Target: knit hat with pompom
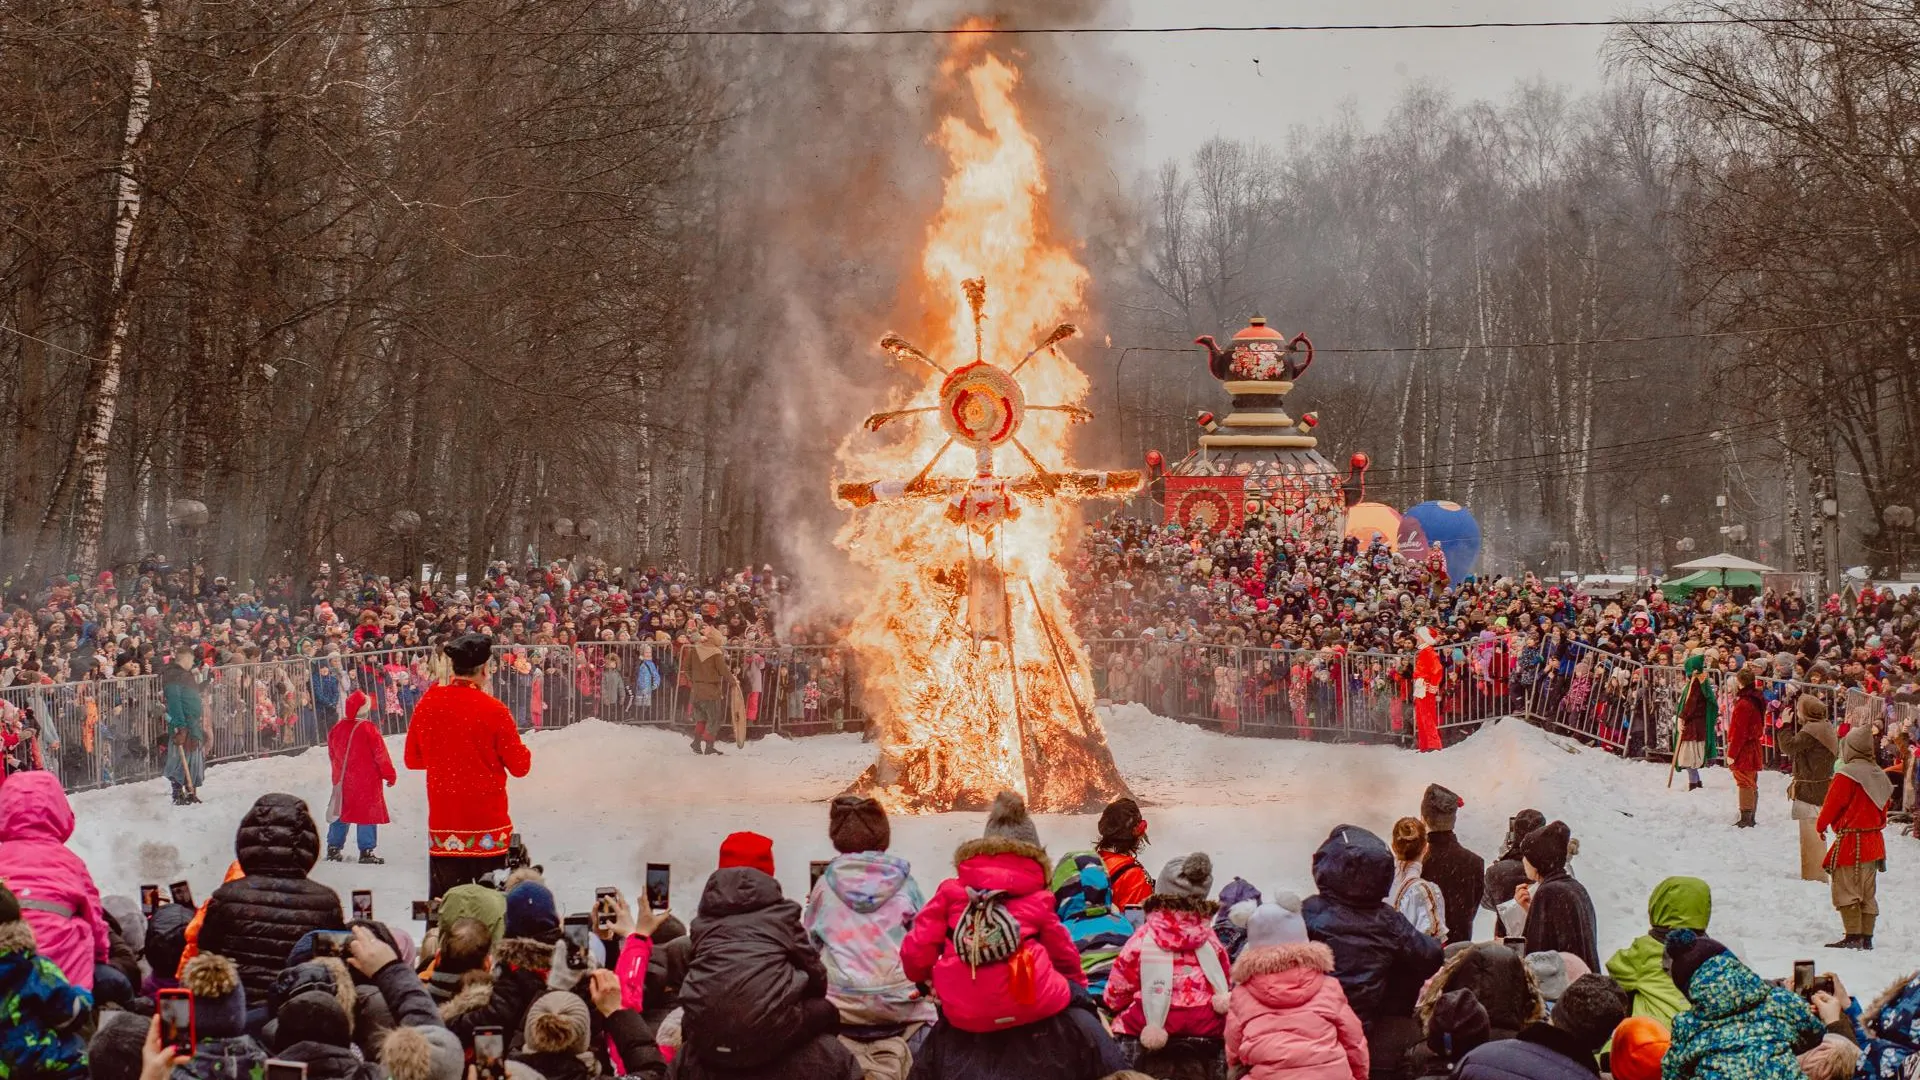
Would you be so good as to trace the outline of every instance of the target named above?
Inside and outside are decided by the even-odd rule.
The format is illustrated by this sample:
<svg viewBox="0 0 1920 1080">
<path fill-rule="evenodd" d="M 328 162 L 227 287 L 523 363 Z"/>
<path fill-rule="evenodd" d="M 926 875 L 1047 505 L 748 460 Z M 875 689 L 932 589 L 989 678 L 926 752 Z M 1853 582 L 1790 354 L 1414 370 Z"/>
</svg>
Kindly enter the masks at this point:
<svg viewBox="0 0 1920 1080">
<path fill-rule="evenodd" d="M 181 976 L 182 985 L 193 994 L 194 1033 L 201 1039 L 235 1038 L 247 1033 L 246 1017 L 247 1009 L 246 995 L 236 967 L 231 960 L 217 954 L 202 952 L 186 964 Z"/>
<path fill-rule="evenodd" d="M 545 994 L 536 1000 L 528 1012 L 525 1025 L 525 1046 L 531 1053 L 579 1053 L 587 1051 L 590 1031 L 590 1016 L 585 1002 L 575 993 L 555 991 Z"/>
<path fill-rule="evenodd" d="M 457 1036 L 444 1027 L 408 1027 L 395 1028 L 388 1036 L 380 1052 L 380 1063 L 392 1080 L 462 1080 L 465 1070 L 464 1050 Z"/>
</svg>

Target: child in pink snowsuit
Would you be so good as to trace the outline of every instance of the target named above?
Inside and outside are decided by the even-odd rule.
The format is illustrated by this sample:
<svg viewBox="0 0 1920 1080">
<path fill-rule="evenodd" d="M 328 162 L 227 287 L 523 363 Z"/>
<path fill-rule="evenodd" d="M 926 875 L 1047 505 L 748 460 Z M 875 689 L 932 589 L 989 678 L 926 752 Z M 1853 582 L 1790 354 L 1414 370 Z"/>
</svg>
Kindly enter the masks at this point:
<svg viewBox="0 0 1920 1080">
<path fill-rule="evenodd" d="M 1213 883 L 1210 856 L 1196 853 L 1172 859 L 1155 883 L 1155 892 L 1144 902 L 1145 922 L 1122 948 L 1111 971 L 1103 1000 L 1115 1016 L 1114 1034 L 1138 1038 L 1142 1048 L 1151 1052 L 1165 1047 L 1169 1037 L 1219 1039 L 1224 1033 L 1229 1000 L 1228 955 L 1211 926 L 1218 904 L 1208 898 Z"/>
<path fill-rule="evenodd" d="M 1049 861 L 1020 795 L 1003 791 L 995 800 L 982 838 L 962 844 L 955 853 L 957 877 L 944 881 L 917 916 L 899 951 L 903 973 L 911 983 L 931 983 L 947 1023 L 965 1032 L 991 1032 L 1044 1020 L 1068 1008 L 1073 986 L 1087 986 L 1079 953 L 1058 915 L 1049 883 Z M 1007 916 L 1018 926 L 1018 942 L 1004 942 L 1012 954 L 996 961 L 961 955 L 953 940 L 964 918 L 973 925 L 961 936 L 984 945 L 994 939 L 994 928 L 1005 929 Z M 979 895 L 992 890 L 1001 894 L 996 903 Z"/>
<path fill-rule="evenodd" d="M 1233 969 L 1234 987 L 1226 1022 L 1225 1045 L 1229 1068 L 1246 1067 L 1248 1080 L 1368 1080 L 1370 1052 L 1359 1019 L 1350 1006 L 1341 985 L 1333 978 L 1334 958 L 1328 945 L 1309 941 L 1297 897 L 1285 893 L 1256 909 L 1249 920 L 1246 944 Z"/>
<path fill-rule="evenodd" d="M 56 776 L 46 771 L 27 771 L 8 776 L 0 786 L 0 876 L 21 903 L 24 921 L 32 928 L 38 954 L 58 966 L 69 984 L 92 991 L 96 963 L 105 963 L 109 954 L 108 932 L 98 890 L 84 861 L 65 846 L 75 829 L 75 816 Z"/>
</svg>

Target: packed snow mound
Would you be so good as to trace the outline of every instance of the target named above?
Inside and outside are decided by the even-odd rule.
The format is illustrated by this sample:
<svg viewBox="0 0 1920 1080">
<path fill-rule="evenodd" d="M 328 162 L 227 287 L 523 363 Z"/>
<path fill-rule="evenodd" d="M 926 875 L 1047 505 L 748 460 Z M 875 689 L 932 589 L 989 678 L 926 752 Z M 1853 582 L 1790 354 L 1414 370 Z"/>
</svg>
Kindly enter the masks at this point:
<svg viewBox="0 0 1920 1080">
<path fill-rule="evenodd" d="M 1352 823 L 1386 835 L 1398 817 L 1415 814 L 1426 785 L 1440 782 L 1467 800 L 1457 822 L 1461 842 L 1490 860 L 1496 856 L 1510 815 L 1527 806 L 1567 821 L 1582 845 L 1572 869 L 1594 897 L 1603 957 L 1646 930 L 1645 899 L 1658 880 L 1677 873 L 1703 877 L 1714 890 L 1713 932 L 1769 977 L 1787 975 L 1794 959 L 1814 959 L 1866 998 L 1911 968 L 1920 937 L 1915 918 L 1894 902 L 1884 906 L 1874 954 L 1821 949 L 1841 933 L 1825 885 L 1797 880 L 1797 827 L 1787 816 L 1784 776 L 1763 775 L 1758 829 L 1731 829 L 1737 811 L 1729 773 L 1708 770 L 1705 790 L 1688 793 L 1683 777 L 1669 789 L 1666 766 L 1625 761 L 1515 720 L 1489 725 L 1445 751 L 1421 756 L 1393 747 L 1230 737 L 1155 716 L 1137 705 L 1102 709 L 1114 754 L 1146 811 L 1152 842 L 1142 857 L 1153 872 L 1183 853 L 1202 849 L 1214 857 L 1216 890 L 1238 874 L 1262 888 L 1311 893 L 1310 854 L 1336 825 Z M 722 837 L 738 829 L 772 837 L 780 880 L 791 896 L 805 890 L 809 860 L 832 858 L 825 803 L 871 763 L 875 748 L 854 734 L 759 741 L 716 757 L 694 756 L 685 738 L 667 731 L 592 722 L 531 734 L 534 773 L 510 786 L 515 821 L 565 906 L 585 911 L 597 886 L 613 885 L 634 896 L 648 861 L 673 864 L 673 905 L 686 918 L 693 914 Z M 103 891 L 134 896 L 139 884 L 188 879 L 199 897 L 211 894 L 231 860 L 234 831 L 253 798 L 270 791 L 288 791 L 324 808 L 330 784 L 323 751 L 210 769 L 199 807 L 173 808 L 162 780 L 76 795 L 79 829 L 71 845 L 89 862 Z M 322 864 L 313 876 L 339 891 L 374 889 L 377 915 L 405 925 L 410 901 L 426 895 L 424 775 L 403 770 L 387 796 L 394 823 L 379 830 L 384 867 Z M 894 851 L 912 860 L 924 892 L 949 872 L 955 846 L 978 835 L 985 816 L 969 813 L 893 819 Z M 1053 857 L 1090 847 L 1096 833 L 1092 816 L 1041 816 L 1038 827 Z M 1891 869 L 1880 885 L 1884 897 L 1913 895 L 1920 842 L 1889 834 Z M 1482 913 L 1478 933 L 1492 934 L 1492 916 Z M 403 739 L 394 737 L 388 747 L 399 764 Z"/>
</svg>

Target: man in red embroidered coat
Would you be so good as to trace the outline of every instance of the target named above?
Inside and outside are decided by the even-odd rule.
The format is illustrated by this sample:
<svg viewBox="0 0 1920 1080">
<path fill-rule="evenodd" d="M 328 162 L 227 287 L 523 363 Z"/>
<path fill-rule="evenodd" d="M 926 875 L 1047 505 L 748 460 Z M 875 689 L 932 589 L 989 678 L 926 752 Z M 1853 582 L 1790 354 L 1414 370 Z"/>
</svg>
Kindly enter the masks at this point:
<svg viewBox="0 0 1920 1080">
<path fill-rule="evenodd" d="M 447 683 L 429 688 L 416 705 L 407 736 L 404 755 L 407 768 L 428 773 L 430 899 L 436 899 L 455 886 L 470 883 L 506 864 L 512 828 L 506 786 L 507 776 L 526 777 L 532 760 L 509 710 L 483 689 L 491 663 L 491 641 L 486 636 L 469 632 L 443 646 L 453 665 L 454 675 Z"/>
<path fill-rule="evenodd" d="M 1826 947 L 1871 950 L 1877 917 L 1877 874 L 1884 866 L 1886 851 L 1883 832 L 1892 791 L 1891 782 L 1877 764 L 1874 735 L 1869 726 L 1855 726 L 1841 742 L 1841 764 L 1832 781 L 1815 826 L 1822 838 L 1830 829 L 1835 835 L 1824 864 L 1831 876 L 1831 899 L 1843 922 L 1844 937 Z"/>
<path fill-rule="evenodd" d="M 1435 645 L 1438 636 L 1431 628 L 1423 626 L 1416 629 L 1415 635 L 1420 647 L 1415 659 L 1413 673 L 1413 691 L 1416 725 L 1416 749 L 1422 752 L 1436 751 L 1442 748 L 1438 719 L 1439 691 L 1445 674 Z"/>
</svg>

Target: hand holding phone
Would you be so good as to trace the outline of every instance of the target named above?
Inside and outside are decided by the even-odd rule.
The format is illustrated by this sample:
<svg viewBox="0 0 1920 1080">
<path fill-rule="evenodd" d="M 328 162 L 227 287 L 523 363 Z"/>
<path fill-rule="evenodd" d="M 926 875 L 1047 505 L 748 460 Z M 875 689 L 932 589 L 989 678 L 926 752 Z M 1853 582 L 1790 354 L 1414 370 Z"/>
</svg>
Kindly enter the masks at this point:
<svg viewBox="0 0 1920 1080">
<path fill-rule="evenodd" d="M 171 1048 L 174 1053 L 188 1057 L 192 1056 L 196 1042 L 192 992 L 183 988 L 159 989 L 156 998 L 156 1020 L 159 1026 L 159 1037 L 162 1045 Z"/>
<path fill-rule="evenodd" d="M 649 909 L 656 912 L 663 912 L 668 909 L 670 897 L 670 864 L 660 863 L 647 863 L 645 873 L 645 901 Z"/>
<path fill-rule="evenodd" d="M 166 1040 L 161 1015 L 157 1012 L 151 1019 L 142 1050 L 142 1075 L 170 1076 L 174 1069 L 189 1062 L 192 1057 L 180 1053 L 175 1045 Z"/>
<path fill-rule="evenodd" d="M 569 968 L 578 971 L 592 970 L 593 965 L 591 943 L 593 935 L 592 916 L 577 914 L 565 916 L 562 928 L 566 962 Z"/>
<path fill-rule="evenodd" d="M 1796 960 L 1793 965 L 1790 988 L 1793 992 L 1809 998 L 1813 992 L 1816 967 L 1813 960 Z"/>
</svg>

